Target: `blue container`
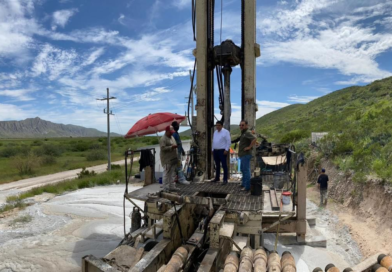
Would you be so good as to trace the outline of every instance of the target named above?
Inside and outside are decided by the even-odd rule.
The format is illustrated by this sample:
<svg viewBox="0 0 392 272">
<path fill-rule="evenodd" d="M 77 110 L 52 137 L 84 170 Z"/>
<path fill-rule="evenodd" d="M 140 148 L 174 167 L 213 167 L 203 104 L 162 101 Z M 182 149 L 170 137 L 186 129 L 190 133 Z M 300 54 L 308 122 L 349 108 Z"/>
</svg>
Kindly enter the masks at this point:
<svg viewBox="0 0 392 272">
<path fill-rule="evenodd" d="M 159 180 L 159 184 L 162 184 L 162 177 L 160 177 Z"/>
</svg>

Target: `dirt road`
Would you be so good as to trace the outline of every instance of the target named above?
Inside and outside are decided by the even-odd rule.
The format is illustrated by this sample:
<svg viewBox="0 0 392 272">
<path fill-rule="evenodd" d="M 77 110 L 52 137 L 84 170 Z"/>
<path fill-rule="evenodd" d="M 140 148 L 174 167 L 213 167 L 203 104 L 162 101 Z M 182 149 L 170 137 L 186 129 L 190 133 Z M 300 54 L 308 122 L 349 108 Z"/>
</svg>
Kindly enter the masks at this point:
<svg viewBox="0 0 392 272">
<path fill-rule="evenodd" d="M 81 172 L 82 169 L 74 169 L 76 170 L 71 170 L 57 173 L 48 175 L 31 178 L 21 180 L 13 182 L 0 185 L 0 204 L 5 203 L 6 197 L 10 195 L 14 195 L 31 189 L 35 187 L 59 182 L 64 180 L 77 178 L 77 174 Z M 101 165 L 93 166 L 86 169 L 90 171 L 92 170 L 98 173 L 106 172 L 107 164 L 103 164 Z M 124 165 L 124 160 L 113 162 L 111 163 L 115 164 Z"/>
</svg>

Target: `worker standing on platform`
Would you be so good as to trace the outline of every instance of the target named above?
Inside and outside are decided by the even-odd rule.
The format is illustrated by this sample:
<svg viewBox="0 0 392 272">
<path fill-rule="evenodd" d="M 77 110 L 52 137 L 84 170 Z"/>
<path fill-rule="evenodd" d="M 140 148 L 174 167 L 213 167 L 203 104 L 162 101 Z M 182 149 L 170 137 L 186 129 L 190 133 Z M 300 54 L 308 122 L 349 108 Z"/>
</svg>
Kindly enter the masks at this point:
<svg viewBox="0 0 392 272">
<path fill-rule="evenodd" d="M 178 191 L 175 185 L 174 181 L 175 175 L 175 171 L 177 167 L 178 162 L 177 153 L 177 146 L 172 136 L 174 130 L 172 126 L 167 126 L 165 130 L 165 134 L 161 138 L 159 143 L 160 145 L 160 155 L 161 163 L 164 169 L 163 174 L 163 187 L 165 191 Z"/>
<path fill-rule="evenodd" d="M 320 191 L 320 207 L 325 206 L 323 205 L 327 206 L 328 188 L 328 183 L 329 179 L 328 175 L 325 174 L 325 169 L 322 169 L 321 174 L 319 175 L 317 183 L 318 183 L 318 187 Z M 325 203 L 324 205 L 324 201 L 325 199 Z"/>
<path fill-rule="evenodd" d="M 248 122 L 243 119 L 240 123 L 241 134 L 240 138 L 239 149 L 238 154 L 241 162 L 242 182 L 241 187 L 245 187 L 241 190 L 246 191 L 250 191 L 250 182 L 251 174 L 250 165 L 250 161 L 252 157 L 252 149 L 255 144 L 257 139 L 255 135 L 248 128 Z"/>
<path fill-rule="evenodd" d="M 216 121 L 216 130 L 213 136 L 212 151 L 215 163 L 216 171 L 215 178 L 212 182 L 218 182 L 220 179 L 220 169 L 221 163 L 224 172 L 223 183 L 222 185 L 226 185 L 228 181 L 228 177 L 227 156 L 229 153 L 231 141 L 230 132 L 223 128 L 223 123 L 220 121 Z"/>
<path fill-rule="evenodd" d="M 183 148 L 180 136 L 178 132 L 179 128 L 179 125 L 177 121 L 173 121 L 175 122 L 172 122 L 172 126 L 175 132 L 174 132 L 172 136 L 175 140 L 177 145 L 177 152 L 178 162 L 176 172 L 177 172 L 178 182 L 181 184 L 187 185 L 191 184 L 187 181 L 183 172 L 182 161 L 182 156 L 185 156 L 185 152 Z"/>
</svg>

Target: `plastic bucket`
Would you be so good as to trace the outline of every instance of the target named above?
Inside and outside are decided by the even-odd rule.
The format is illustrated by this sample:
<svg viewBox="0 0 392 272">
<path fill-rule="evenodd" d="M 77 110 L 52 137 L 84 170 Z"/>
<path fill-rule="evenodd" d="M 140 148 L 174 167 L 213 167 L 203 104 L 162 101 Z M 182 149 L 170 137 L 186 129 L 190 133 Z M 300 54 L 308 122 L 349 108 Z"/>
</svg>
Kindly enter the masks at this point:
<svg viewBox="0 0 392 272">
<path fill-rule="evenodd" d="M 260 196 L 262 193 L 262 180 L 261 176 L 256 176 L 258 177 L 251 178 L 250 183 L 250 189 L 251 195 Z"/>
<path fill-rule="evenodd" d="M 283 205 L 289 205 L 291 201 L 291 192 L 283 192 L 282 195 L 282 201 Z"/>
</svg>

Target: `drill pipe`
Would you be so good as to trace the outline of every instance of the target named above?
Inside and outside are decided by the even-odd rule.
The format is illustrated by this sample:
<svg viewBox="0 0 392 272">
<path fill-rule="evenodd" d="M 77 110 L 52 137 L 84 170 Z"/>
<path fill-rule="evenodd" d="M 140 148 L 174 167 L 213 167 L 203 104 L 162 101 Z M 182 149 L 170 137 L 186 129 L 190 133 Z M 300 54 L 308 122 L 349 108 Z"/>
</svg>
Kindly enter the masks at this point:
<svg viewBox="0 0 392 272">
<path fill-rule="evenodd" d="M 226 257 L 224 267 L 224 272 L 237 272 L 239 265 L 239 261 L 238 256 L 236 252 L 232 252 Z"/>
<path fill-rule="evenodd" d="M 182 267 L 188 256 L 188 250 L 184 247 L 179 247 L 174 253 L 171 258 L 164 271 L 165 272 L 179 272 Z"/>
<path fill-rule="evenodd" d="M 323 272 L 323 271 L 320 267 L 318 267 L 316 268 L 311 272 Z"/>
<path fill-rule="evenodd" d="M 381 253 L 378 257 L 378 262 L 381 266 L 385 268 L 390 272 L 392 271 L 392 257 L 388 255 L 382 254 Z"/>
<path fill-rule="evenodd" d="M 340 272 L 340 271 L 337 267 L 336 268 L 334 264 L 328 264 L 325 268 L 325 272 Z"/>
<path fill-rule="evenodd" d="M 252 272 L 253 266 L 253 253 L 252 249 L 247 247 L 248 248 L 244 248 L 241 252 L 240 259 L 240 264 L 238 272 Z"/>
<path fill-rule="evenodd" d="M 388 272 L 388 269 L 384 267 L 383 267 L 379 264 L 375 264 L 372 268 L 372 272 Z"/>
<path fill-rule="evenodd" d="M 268 259 L 268 272 L 280 272 L 281 270 L 280 256 L 279 255 L 276 251 L 273 251 L 269 254 Z"/>
<path fill-rule="evenodd" d="M 254 272 L 266 272 L 267 270 L 267 259 L 268 259 L 266 251 L 262 248 L 260 248 L 256 250 L 254 256 Z"/>
<path fill-rule="evenodd" d="M 290 252 L 286 251 L 282 254 L 281 262 L 282 272 L 296 272 L 296 266 L 294 257 L 292 256 Z"/>
<path fill-rule="evenodd" d="M 347 268 L 342 271 L 344 272 L 350 272 L 354 271 L 350 268 Z"/>
</svg>

